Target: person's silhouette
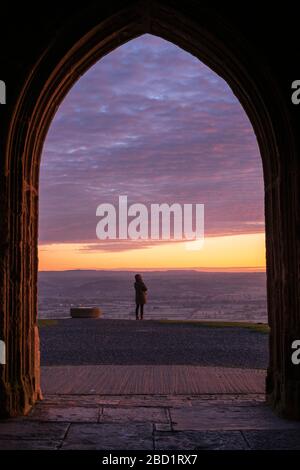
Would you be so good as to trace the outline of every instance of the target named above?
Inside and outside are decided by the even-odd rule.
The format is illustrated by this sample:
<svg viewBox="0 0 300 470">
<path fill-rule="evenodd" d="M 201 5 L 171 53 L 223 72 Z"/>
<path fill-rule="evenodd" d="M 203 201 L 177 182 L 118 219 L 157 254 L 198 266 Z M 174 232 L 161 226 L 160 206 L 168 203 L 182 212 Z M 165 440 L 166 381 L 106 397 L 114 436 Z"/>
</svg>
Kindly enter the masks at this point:
<svg viewBox="0 0 300 470">
<path fill-rule="evenodd" d="M 135 291 L 136 311 L 136 320 L 140 319 L 139 318 L 139 309 L 140 311 L 140 317 L 141 321 L 143 319 L 144 311 L 144 305 L 146 301 L 147 288 L 143 281 L 142 277 L 140 274 L 136 274 L 135 277 L 135 281 L 134 285 Z"/>
</svg>

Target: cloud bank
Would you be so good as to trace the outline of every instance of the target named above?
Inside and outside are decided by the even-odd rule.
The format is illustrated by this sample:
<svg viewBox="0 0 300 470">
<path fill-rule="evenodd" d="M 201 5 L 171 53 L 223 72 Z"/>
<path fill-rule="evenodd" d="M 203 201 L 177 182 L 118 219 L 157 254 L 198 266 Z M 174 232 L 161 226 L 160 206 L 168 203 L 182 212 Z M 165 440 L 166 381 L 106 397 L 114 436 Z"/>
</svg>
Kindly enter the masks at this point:
<svg viewBox="0 0 300 470">
<path fill-rule="evenodd" d="M 128 195 L 129 203 L 205 203 L 205 236 L 216 236 L 260 232 L 264 231 L 262 166 L 257 143 L 252 127 L 241 105 L 225 82 L 197 59 L 168 42 L 150 35 L 145 35 L 120 47 L 95 64 L 75 85 L 63 101 L 53 120 L 44 146 L 40 174 L 40 215 L 39 244 L 64 243 L 88 243 L 93 251 L 97 245 L 96 232 L 96 207 L 103 202 L 117 204 L 119 195 Z M 116 251 L 128 249 L 134 245 L 106 241 L 99 244 L 99 249 Z"/>
</svg>

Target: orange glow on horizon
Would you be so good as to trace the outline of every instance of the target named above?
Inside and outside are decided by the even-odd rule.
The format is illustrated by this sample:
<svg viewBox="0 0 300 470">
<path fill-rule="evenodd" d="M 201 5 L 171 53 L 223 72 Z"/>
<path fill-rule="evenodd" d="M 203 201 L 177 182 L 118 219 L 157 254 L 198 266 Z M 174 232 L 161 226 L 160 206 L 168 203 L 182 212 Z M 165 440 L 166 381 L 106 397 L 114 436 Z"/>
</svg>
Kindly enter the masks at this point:
<svg viewBox="0 0 300 470">
<path fill-rule="evenodd" d="M 247 234 L 205 238 L 203 249 L 196 251 L 187 250 L 184 242 L 172 242 L 160 245 L 152 245 L 151 247 L 114 252 L 110 251 L 90 250 L 86 248 L 92 244 L 68 243 L 45 245 L 39 245 L 39 271 L 58 271 L 80 269 L 116 270 L 135 269 L 145 270 L 166 269 L 194 269 L 213 270 L 230 270 L 241 271 L 245 270 L 260 271 L 265 270 L 265 234 L 261 233 Z"/>
</svg>

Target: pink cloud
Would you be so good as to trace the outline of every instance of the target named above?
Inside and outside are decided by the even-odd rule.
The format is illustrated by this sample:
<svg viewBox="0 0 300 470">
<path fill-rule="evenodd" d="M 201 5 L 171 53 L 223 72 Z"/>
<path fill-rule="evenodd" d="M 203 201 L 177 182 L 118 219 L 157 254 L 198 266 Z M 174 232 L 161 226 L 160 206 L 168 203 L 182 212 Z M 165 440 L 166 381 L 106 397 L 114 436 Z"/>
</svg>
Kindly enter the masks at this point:
<svg viewBox="0 0 300 470">
<path fill-rule="evenodd" d="M 40 243 L 77 242 L 95 244 L 96 208 L 101 202 L 115 202 L 119 194 L 127 194 L 131 202 L 157 202 L 204 203 L 206 215 L 206 235 L 212 235 L 262 231 L 264 226 L 254 221 L 263 221 L 263 177 L 258 145 L 251 125 L 243 109 L 225 82 L 197 59 L 162 39 L 145 35 L 122 46 L 105 57 L 90 69 L 74 86 L 61 105 L 53 121 L 44 146 L 41 168 L 40 223 Z M 119 244 L 118 249 L 127 249 L 125 245 Z"/>
</svg>

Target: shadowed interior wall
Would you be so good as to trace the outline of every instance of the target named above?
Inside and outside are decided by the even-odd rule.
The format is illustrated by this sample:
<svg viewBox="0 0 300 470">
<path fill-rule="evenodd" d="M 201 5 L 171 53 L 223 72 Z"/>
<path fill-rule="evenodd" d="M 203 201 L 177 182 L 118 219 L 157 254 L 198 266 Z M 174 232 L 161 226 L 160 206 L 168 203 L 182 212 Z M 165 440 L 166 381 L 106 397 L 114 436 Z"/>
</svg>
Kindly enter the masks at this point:
<svg viewBox="0 0 300 470">
<path fill-rule="evenodd" d="M 291 363 L 291 343 L 300 336 L 299 285 L 299 249 L 300 221 L 299 192 L 299 110 L 291 102 L 291 82 L 296 79 L 295 59 L 298 55 L 296 32 L 289 10 L 282 7 L 263 14 L 252 4 L 245 19 L 244 7 L 226 5 L 216 8 L 209 6 L 209 2 L 185 1 L 86 1 L 83 6 L 71 6 L 55 0 L 40 12 L 30 0 L 22 8 L 11 3 L 4 11 L 0 40 L 6 47 L 0 58 L 1 79 L 6 83 L 6 104 L 0 106 L 1 137 L 0 198 L 0 339 L 6 340 L 8 363 L 1 367 L 0 388 L 0 414 L 13 416 L 26 413 L 40 396 L 39 371 L 39 340 L 37 324 L 37 280 L 38 258 L 37 252 L 39 163 L 45 137 L 55 111 L 72 85 L 89 67 L 106 54 L 125 42 L 144 33 L 150 33 L 168 40 L 196 56 L 226 80 L 240 101 L 249 117 L 257 137 L 264 169 L 268 308 L 270 327 L 270 359 L 266 388 L 268 401 L 276 411 L 288 417 L 300 418 L 300 367 Z M 289 31 L 283 36 L 277 33 L 287 22 Z"/>
</svg>

